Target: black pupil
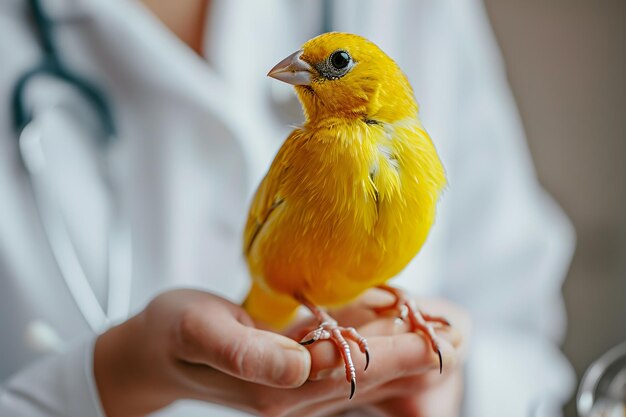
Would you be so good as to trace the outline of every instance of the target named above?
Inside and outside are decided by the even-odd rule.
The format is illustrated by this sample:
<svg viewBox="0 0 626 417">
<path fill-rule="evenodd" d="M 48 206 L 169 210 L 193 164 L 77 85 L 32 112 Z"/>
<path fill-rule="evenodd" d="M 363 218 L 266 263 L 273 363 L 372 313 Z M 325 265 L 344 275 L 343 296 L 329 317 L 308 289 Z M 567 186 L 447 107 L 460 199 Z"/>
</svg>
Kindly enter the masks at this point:
<svg viewBox="0 0 626 417">
<path fill-rule="evenodd" d="M 343 51 L 338 51 L 340 52 L 335 52 L 331 57 L 331 62 L 334 67 L 338 69 L 342 69 L 348 66 L 348 65 L 350 61 L 350 57 L 348 53 Z"/>
</svg>

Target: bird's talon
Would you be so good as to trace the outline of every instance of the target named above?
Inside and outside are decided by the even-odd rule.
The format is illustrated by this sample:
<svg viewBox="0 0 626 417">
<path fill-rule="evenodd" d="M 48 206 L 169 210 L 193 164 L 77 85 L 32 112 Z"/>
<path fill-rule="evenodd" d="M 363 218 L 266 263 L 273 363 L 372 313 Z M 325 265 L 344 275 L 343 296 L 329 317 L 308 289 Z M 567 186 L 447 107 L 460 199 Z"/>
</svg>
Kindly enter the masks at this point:
<svg viewBox="0 0 626 417">
<path fill-rule="evenodd" d="M 351 382 L 351 393 L 349 397 L 350 401 L 352 399 L 355 393 L 356 389 L 356 379 L 357 378 L 353 377 L 350 382 Z"/>
<path fill-rule="evenodd" d="M 443 364 L 441 351 L 439 347 L 438 346 L 436 350 L 438 355 L 439 361 L 439 368 L 440 374 L 442 374 L 442 370 Z"/>
<path fill-rule="evenodd" d="M 439 364 L 439 369 L 441 375 L 443 371 L 443 361 L 442 354 L 436 339 L 437 337 L 435 331 L 436 328 L 451 327 L 450 321 L 442 317 L 429 315 L 419 310 L 416 306 L 414 301 L 406 296 L 402 291 L 386 285 L 378 286 L 378 288 L 391 294 L 396 298 L 395 302 L 385 309 L 381 308 L 379 311 L 384 311 L 388 309 L 396 309 L 405 323 L 409 325 L 410 330 L 421 333 L 426 340 L 430 342 L 433 351 L 437 353 Z"/>
<path fill-rule="evenodd" d="M 311 338 L 311 339 L 306 340 L 302 340 L 298 343 L 303 346 L 313 344 L 316 340 L 315 338 Z"/>
<path fill-rule="evenodd" d="M 366 349 L 365 352 L 366 360 L 366 364 L 364 370 L 365 371 L 367 370 L 370 362 L 370 354 L 368 349 Z"/>
<path fill-rule="evenodd" d="M 366 370 L 369 364 L 369 352 L 367 342 L 354 328 L 339 326 L 337 322 L 324 311 L 309 302 L 303 297 L 297 297 L 298 300 L 312 312 L 320 324 L 318 328 L 312 331 L 303 337 L 300 344 L 309 344 L 325 340 L 329 340 L 333 342 L 343 361 L 346 374 L 346 381 L 351 384 L 351 388 L 350 399 L 352 399 L 356 390 L 356 374 L 351 351 L 348 341 L 352 341 L 357 343 L 361 352 L 366 356 Z"/>
</svg>

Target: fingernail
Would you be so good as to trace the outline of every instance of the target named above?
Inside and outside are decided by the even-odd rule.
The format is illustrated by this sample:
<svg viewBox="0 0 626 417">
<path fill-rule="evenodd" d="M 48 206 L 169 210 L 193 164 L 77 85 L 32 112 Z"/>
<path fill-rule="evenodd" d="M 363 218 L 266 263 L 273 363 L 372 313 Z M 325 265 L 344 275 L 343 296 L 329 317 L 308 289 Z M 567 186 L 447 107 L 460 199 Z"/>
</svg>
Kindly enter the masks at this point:
<svg viewBox="0 0 626 417">
<path fill-rule="evenodd" d="M 308 379 L 311 365 L 310 353 L 304 348 L 294 342 L 293 344 L 280 344 L 285 348 L 277 353 L 281 357 L 274 369 L 272 377 L 279 385 L 289 387 L 296 387 L 301 385 Z"/>
</svg>

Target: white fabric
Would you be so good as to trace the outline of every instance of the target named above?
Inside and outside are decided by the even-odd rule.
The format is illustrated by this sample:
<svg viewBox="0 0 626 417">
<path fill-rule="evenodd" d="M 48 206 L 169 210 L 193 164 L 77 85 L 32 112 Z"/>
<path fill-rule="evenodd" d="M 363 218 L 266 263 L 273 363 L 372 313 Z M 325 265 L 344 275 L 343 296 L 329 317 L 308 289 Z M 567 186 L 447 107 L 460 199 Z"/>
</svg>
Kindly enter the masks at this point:
<svg viewBox="0 0 626 417">
<path fill-rule="evenodd" d="M 47 12 L 58 21 L 56 32 L 63 58 L 70 68 L 102 86 L 112 103 L 121 138 L 111 153 L 118 165 L 124 205 L 131 218 L 134 243 L 134 276 L 132 286 L 132 313 L 140 310 L 153 296 L 167 288 L 184 285 L 200 287 L 237 301 L 244 296 L 247 284 L 245 265 L 240 255 L 240 239 L 249 197 L 295 120 L 280 111 L 295 105 L 289 88 L 265 77 L 267 70 L 321 29 L 321 2 L 298 0 L 213 0 L 206 45 L 206 61 L 200 59 L 136 2 L 124 0 L 43 0 Z M 469 308 L 476 325 L 466 376 L 465 416 L 554 416 L 573 390 L 573 372 L 558 349 L 565 325 L 560 289 L 573 249 L 573 231 L 566 218 L 536 182 L 523 133 L 482 4 L 477 0 L 433 0 L 405 1 L 335 0 L 334 29 L 364 34 L 395 58 L 410 78 L 421 106 L 422 121 L 433 137 L 449 176 L 449 186 L 441 200 L 438 219 L 425 248 L 395 282 L 419 294 L 445 296 Z M 40 48 L 29 26 L 27 1 L 1 0 L 0 5 L 0 192 L 0 381 L 4 381 L 0 397 L 0 416 L 71 417 L 99 416 L 101 412 L 92 379 L 91 352 L 94 337 L 69 294 L 47 244 L 26 178 L 20 168 L 8 101 L 17 78 L 40 59 Z M 93 167 L 92 132 L 97 131 L 97 122 L 73 92 L 55 80 L 41 79 L 29 91 L 29 100 L 46 126 L 46 145 L 54 166 L 53 179 L 80 256 L 99 302 L 106 303 L 106 202 Z M 158 416 L 242 415 L 216 406 L 182 401 Z"/>
</svg>

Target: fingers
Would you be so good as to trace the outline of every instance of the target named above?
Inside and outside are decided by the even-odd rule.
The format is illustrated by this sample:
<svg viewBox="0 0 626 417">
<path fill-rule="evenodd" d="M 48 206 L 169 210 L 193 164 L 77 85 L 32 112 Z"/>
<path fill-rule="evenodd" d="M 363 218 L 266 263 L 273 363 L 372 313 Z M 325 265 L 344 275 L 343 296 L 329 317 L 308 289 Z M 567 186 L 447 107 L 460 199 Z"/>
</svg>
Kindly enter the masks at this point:
<svg viewBox="0 0 626 417">
<path fill-rule="evenodd" d="M 187 382 L 193 384 L 199 398 L 211 398 L 218 386 L 224 402 L 244 405 L 255 410 L 302 410 L 324 404 L 340 409 L 370 402 L 375 397 L 381 399 L 388 398 L 405 385 L 418 384 L 417 380 L 428 381 L 428 374 L 438 378 L 438 358 L 420 335 L 407 332 L 406 325 L 391 318 L 369 318 L 359 330 L 368 340 L 372 357 L 369 369 L 364 373 L 365 359 L 354 343 L 350 344 L 358 376 L 357 396 L 348 403 L 349 387 L 335 346 L 331 343 L 319 342 L 310 347 L 310 352 L 291 339 L 272 333 L 253 328 L 250 319 L 241 308 L 218 297 L 203 295 L 191 302 L 186 297 L 185 308 L 180 312 L 175 336 L 177 348 L 175 354 L 181 373 L 187 376 Z M 444 360 L 444 372 L 452 370 L 457 358 L 455 350 L 464 345 L 466 327 L 463 323 L 463 314 L 446 305 L 429 302 L 419 306 L 434 315 L 442 315 L 451 319 L 454 327 L 437 329 Z M 357 319 L 360 313 L 368 310 L 367 299 L 347 313 Z M 322 380 L 305 382 L 309 375 Z M 224 391 L 233 395 L 232 399 L 224 397 Z M 301 386 L 298 390 L 279 389 Z M 393 385 L 398 381 L 405 381 L 404 385 Z"/>
<path fill-rule="evenodd" d="M 409 326 L 401 320 L 393 317 L 380 317 L 372 319 L 371 307 L 384 305 L 388 305 L 392 298 L 388 293 L 377 290 L 370 290 L 352 305 L 339 310 L 340 313 L 334 313 L 334 317 L 353 318 L 352 321 L 337 320 L 344 325 L 354 325 L 354 318 L 361 314 L 368 319 L 366 323 L 358 329 L 361 334 L 369 340 L 376 336 L 394 336 L 409 332 Z M 458 362 L 462 362 L 467 349 L 471 327 L 469 315 L 464 309 L 446 300 L 429 298 L 415 300 L 418 306 L 429 314 L 446 317 L 452 323 L 450 327 L 440 326 L 436 328 L 437 337 L 448 342 L 456 352 L 456 358 Z M 312 346 L 313 362 L 311 373 L 311 379 L 317 379 L 328 376 L 332 369 L 340 366 L 339 357 L 336 353 L 333 357 L 334 350 L 332 344 L 322 343 Z M 426 342 L 419 337 L 420 351 L 426 355 L 431 348 L 422 351 Z M 378 353 L 371 348 L 372 364 L 377 360 Z M 443 357 L 444 368 L 450 369 L 452 364 Z M 359 359 L 360 353 L 353 348 L 354 358 Z"/>
<path fill-rule="evenodd" d="M 370 322 L 359 329 L 363 336 L 391 336 L 409 332 L 409 325 L 403 320 L 396 318 L 381 318 Z M 441 326 L 435 329 L 438 337 L 446 340 L 457 349 L 465 339 L 461 329 L 454 327 L 447 327 Z"/>
<path fill-rule="evenodd" d="M 312 345 L 310 354 L 296 342 L 278 335 L 245 326 L 246 315 L 236 306 L 218 299 L 202 305 L 188 308 L 182 313 L 178 329 L 181 349 L 179 367 L 199 399 L 209 399 L 236 405 L 247 411 L 256 410 L 266 414 L 274 414 L 287 410 L 295 416 L 315 410 L 325 415 L 332 410 L 341 410 L 392 397 L 408 386 L 414 388 L 429 380 L 429 376 L 443 379 L 456 361 L 455 347 L 462 341 L 455 328 L 448 330 L 438 329 L 444 361 L 444 376 L 438 374 L 438 359 L 420 335 L 406 332 L 407 328 L 390 318 L 377 319 L 361 327 L 359 331 L 368 338 L 372 357 L 370 367 L 364 374 L 365 359 L 355 344 L 351 344 L 358 375 L 358 385 L 356 397 L 348 402 L 349 387 L 335 345 L 323 342 Z M 307 382 L 296 390 L 284 390 L 279 387 L 293 387 L 303 383 L 311 371 L 311 362 L 315 366 L 314 370 L 331 369 L 322 380 Z M 442 314 L 439 310 L 432 309 L 432 314 Z"/>
<path fill-rule="evenodd" d="M 311 361 L 309 352 L 297 342 L 280 335 L 246 326 L 241 323 L 238 317 L 241 313 L 239 307 L 215 297 L 213 302 L 194 305 L 182 313 L 177 330 L 177 336 L 179 349 L 178 358 L 187 362 L 206 365 L 242 380 L 275 387 L 297 387 L 305 382 L 309 374 Z"/>
<path fill-rule="evenodd" d="M 392 386 L 394 380 L 409 372 L 405 368 L 422 366 L 436 370 L 435 357 L 429 360 L 422 357 L 432 354 L 424 347 L 420 349 L 420 337 L 413 334 L 403 334 L 393 337 L 372 337 L 372 344 L 379 353 L 377 366 L 373 366 L 365 373 L 359 372 L 359 390 L 355 398 L 349 402 L 347 398 L 349 387 L 345 380 L 343 370 L 339 368 L 339 372 L 326 378 L 322 381 L 308 382 L 296 390 L 289 390 L 267 387 L 242 381 L 238 378 L 217 371 L 206 366 L 180 363 L 179 368 L 187 377 L 188 383 L 192 383 L 196 398 L 215 401 L 218 397 L 220 402 L 236 405 L 246 411 L 255 410 L 263 415 L 275 415 L 298 416 L 302 415 L 321 416 L 388 398 L 400 391 Z M 413 350 L 422 351 L 422 355 L 418 354 L 411 356 Z M 405 377 L 406 384 L 410 381 L 410 377 Z M 359 365 L 363 365 L 362 360 L 357 360 Z M 219 390 L 219 396 L 214 392 Z M 412 387 L 416 386 L 413 380 Z"/>
<path fill-rule="evenodd" d="M 365 357 L 360 353 L 356 344 L 350 343 L 354 363 L 359 375 L 357 376 L 359 387 L 369 379 L 376 383 L 380 383 L 406 375 L 425 372 L 439 367 L 438 357 L 432 350 L 430 346 L 420 335 L 412 333 L 402 333 L 390 336 L 373 336 L 368 338 L 371 360 L 367 372 L 362 372 L 365 365 Z M 341 379 L 344 375 L 342 362 L 335 346 L 331 343 L 319 342 L 310 348 L 312 358 L 311 379 L 316 380 L 330 378 L 336 378 Z M 456 361 L 455 347 L 443 337 L 440 346 L 445 367 L 452 367 Z M 362 334 L 367 337 L 367 332 L 363 330 Z"/>
<path fill-rule="evenodd" d="M 367 372 L 363 372 L 365 360 L 358 350 L 356 344 L 350 343 L 353 348 L 355 365 L 357 369 L 357 392 L 353 400 L 348 400 L 351 385 L 346 382 L 344 369 L 339 364 L 336 349 L 332 343 L 318 343 L 311 348 L 312 362 L 325 362 L 332 370 L 319 380 L 308 382 L 296 390 L 278 394 L 275 389 L 269 388 L 261 398 L 269 398 L 292 412 L 294 416 L 302 415 L 302 410 L 316 410 L 343 409 L 370 402 L 374 399 L 383 398 L 382 394 L 389 395 L 388 391 L 380 391 L 379 388 L 390 381 L 410 375 L 431 371 L 438 374 L 438 358 L 417 334 L 406 333 L 394 336 L 377 336 L 370 338 L 370 351 L 375 352 Z M 445 360 L 453 364 L 454 349 L 448 342 L 442 341 L 441 345 Z"/>
<path fill-rule="evenodd" d="M 418 401 L 411 397 L 392 397 L 372 407 L 372 409 L 378 411 L 378 415 L 382 417 L 400 416 L 413 417 L 423 417 L 427 415 L 422 412 L 422 408 Z M 439 416 L 439 413 L 434 414 Z"/>
<path fill-rule="evenodd" d="M 441 376 L 436 372 L 408 376 L 393 380 L 381 385 L 373 386 L 363 395 L 357 396 L 349 402 L 343 397 L 310 405 L 292 414 L 294 416 L 304 415 L 311 416 L 325 416 L 351 409 L 358 408 L 358 415 L 374 417 L 381 417 L 404 416 L 409 417 L 436 416 L 448 417 L 458 416 L 462 399 L 462 373 L 460 368 L 457 368 Z"/>
<path fill-rule="evenodd" d="M 391 395 L 386 400 L 379 403 L 374 407 L 386 415 L 393 416 L 399 415 L 406 416 L 431 416 L 435 415 L 448 417 L 459 416 L 463 395 L 463 377 L 461 369 L 457 369 L 440 378 L 436 375 L 428 375 L 424 377 L 408 377 L 393 381 L 380 388 Z"/>
<path fill-rule="evenodd" d="M 377 362 L 386 368 L 390 365 L 389 358 L 398 361 L 406 360 L 406 362 L 395 364 L 408 372 L 423 372 L 433 364 L 438 367 L 438 359 L 430 346 L 420 334 L 408 332 L 408 325 L 401 320 L 390 318 L 381 318 L 367 324 L 359 329 L 360 334 L 367 338 L 370 348 L 371 357 L 370 366 L 374 366 Z M 315 380 L 326 378 L 336 371 L 338 376 L 343 368 L 340 357 L 335 347 L 332 343 L 319 342 L 311 346 L 312 364 L 310 379 Z M 437 329 L 437 334 L 442 343 L 442 352 L 445 368 L 450 369 L 456 361 L 456 351 L 463 342 L 464 338 L 460 331 L 454 327 L 442 327 Z M 351 349 L 356 368 L 362 370 L 361 363 L 365 360 L 355 344 L 351 344 Z"/>
</svg>

